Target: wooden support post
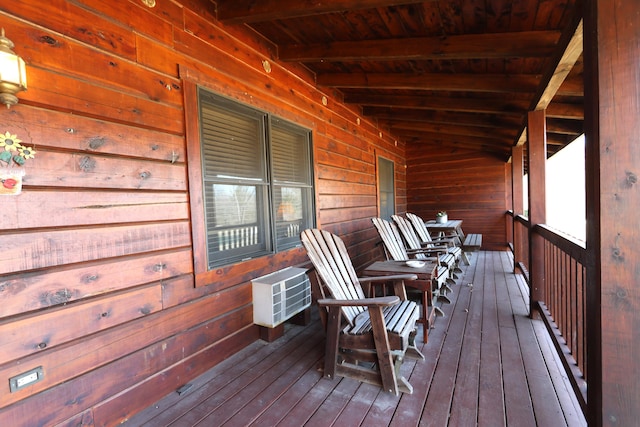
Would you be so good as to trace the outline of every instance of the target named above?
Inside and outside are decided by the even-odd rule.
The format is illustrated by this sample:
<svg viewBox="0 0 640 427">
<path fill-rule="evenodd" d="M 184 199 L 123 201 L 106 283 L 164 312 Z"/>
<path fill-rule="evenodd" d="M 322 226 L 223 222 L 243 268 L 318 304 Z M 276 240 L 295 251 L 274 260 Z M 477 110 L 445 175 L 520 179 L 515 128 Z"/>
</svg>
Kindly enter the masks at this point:
<svg viewBox="0 0 640 427">
<path fill-rule="evenodd" d="M 590 427 L 638 425 L 640 418 L 640 268 L 639 228 L 638 224 L 640 201 L 640 145 L 638 141 L 638 119 L 640 115 L 640 43 L 640 14 L 637 2 L 621 0 L 592 0 L 585 3 L 584 63 L 585 93 L 587 244 L 588 254 L 586 310 L 587 350 L 587 420 Z"/>
<path fill-rule="evenodd" d="M 528 147 L 529 218 L 531 227 L 529 235 L 529 267 L 531 291 L 530 296 L 530 313 L 533 315 L 539 301 L 545 301 L 544 241 L 542 237 L 533 232 L 534 228 L 537 224 L 546 224 L 546 173 L 546 129 L 545 110 L 536 110 L 528 113 L 527 137 Z"/>
<path fill-rule="evenodd" d="M 512 223 L 512 232 L 514 249 L 514 273 L 519 263 L 523 261 L 523 257 L 522 238 L 520 233 L 516 231 L 516 223 L 515 218 L 524 213 L 524 190 L 523 186 L 524 164 L 524 146 L 520 145 L 512 148 L 512 205 L 514 220 Z"/>
</svg>

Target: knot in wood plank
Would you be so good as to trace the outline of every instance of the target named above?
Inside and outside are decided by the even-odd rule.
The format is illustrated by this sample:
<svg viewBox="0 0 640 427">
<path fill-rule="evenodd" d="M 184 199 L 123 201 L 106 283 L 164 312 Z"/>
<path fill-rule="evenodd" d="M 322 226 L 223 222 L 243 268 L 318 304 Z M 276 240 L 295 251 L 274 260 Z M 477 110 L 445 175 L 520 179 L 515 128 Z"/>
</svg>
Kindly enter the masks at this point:
<svg viewBox="0 0 640 427">
<path fill-rule="evenodd" d="M 94 170 L 96 165 L 96 161 L 90 157 L 89 156 L 85 156 L 81 158 L 79 162 L 79 166 L 82 171 L 87 172 Z"/>
</svg>

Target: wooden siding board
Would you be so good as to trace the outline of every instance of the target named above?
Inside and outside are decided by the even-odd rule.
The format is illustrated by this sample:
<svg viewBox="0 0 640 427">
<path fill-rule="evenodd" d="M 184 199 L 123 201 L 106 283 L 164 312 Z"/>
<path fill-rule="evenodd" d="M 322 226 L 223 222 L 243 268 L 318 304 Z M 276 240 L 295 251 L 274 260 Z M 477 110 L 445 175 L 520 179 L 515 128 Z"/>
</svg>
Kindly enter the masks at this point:
<svg viewBox="0 0 640 427">
<path fill-rule="evenodd" d="M 185 143 L 182 137 L 165 133 L 76 115 L 37 108 L 21 106 L 0 115 L 0 128 L 10 129 L 27 145 L 33 145 L 36 149 L 45 147 L 51 149 L 79 151 L 95 154 L 107 154 L 182 164 L 186 161 L 185 156 Z"/>
<path fill-rule="evenodd" d="M 161 290 L 158 284 L 126 293 L 118 294 L 48 312 L 37 316 L 33 315 L 3 323 L 0 327 L 0 334 L 4 338 L 0 344 L 0 364 L 21 358 L 74 340 L 93 333 L 151 314 L 161 309 Z"/>
<path fill-rule="evenodd" d="M 177 222 L 175 223 L 164 223 L 79 229 L 71 231 L 67 230 L 45 231 L 36 233 L 10 234 L 0 244 L 0 249 L 5 255 L 0 261 L 0 273 L 4 274 L 63 265 L 68 264 L 143 253 L 188 246 L 190 242 L 190 231 L 187 222 Z"/>
<path fill-rule="evenodd" d="M 182 193 L 126 192 L 92 192 L 67 190 L 45 191 L 38 189 L 31 189 L 21 194 L 20 198 L 8 198 L 3 200 L 4 220 L 0 225 L 0 230 L 7 230 L 78 226 L 126 223 L 144 221 L 178 221 L 188 219 L 188 203 L 186 195 Z M 40 215 L 31 215 L 36 209 Z"/>
<path fill-rule="evenodd" d="M 251 302 L 251 290 L 249 286 L 237 291 L 221 292 L 168 310 L 164 310 L 75 341 L 66 345 L 51 348 L 0 366 L 0 374 L 9 378 L 23 372 L 26 366 L 44 366 L 47 372 L 44 380 L 16 393 L 0 392 L 0 406 L 4 407 L 45 390 L 55 390 L 58 385 L 122 358 L 139 349 L 149 346 L 162 339 L 195 327 L 209 319 L 219 318 L 224 320 L 225 312 L 237 311 L 243 307 L 248 307 Z M 217 340 L 225 338 L 232 326 L 225 326 Z M 251 319 L 245 318 L 241 327 L 246 327 Z M 132 342 L 137 343 L 137 347 L 131 347 Z"/>
<path fill-rule="evenodd" d="M 22 40 L 30 40 L 30 45 L 23 48 L 29 48 L 29 56 L 25 56 L 32 68 L 40 68 L 49 70 L 58 74 L 67 75 L 103 86 L 130 93 L 140 97 L 168 104 L 177 107 L 181 106 L 181 88 L 178 80 L 165 75 L 160 75 L 154 71 L 138 67 L 134 62 L 119 56 L 117 51 L 102 51 L 47 30 L 26 24 L 18 24 L 11 22 L 7 29 L 14 38 Z M 135 80 L 130 77 L 136 75 Z"/>
<path fill-rule="evenodd" d="M 145 34 L 168 45 L 171 45 L 174 25 L 180 27 L 182 24 L 182 11 L 179 5 L 173 2 L 157 2 L 155 7 L 149 8 L 140 3 L 128 1 L 122 1 L 106 3 L 99 0 L 82 0 L 82 6 L 106 18 L 115 20 L 132 32 Z"/>
<path fill-rule="evenodd" d="M 63 0 L 52 0 L 45 3 L 41 2 L 14 2 L 3 5 L 3 11 L 28 20 L 36 24 L 44 26 L 68 37 L 85 43 L 103 50 L 110 51 L 124 57 L 131 59 L 135 58 L 136 47 L 134 34 L 128 29 L 83 8 Z"/>
<path fill-rule="evenodd" d="M 192 262 L 191 251 L 182 249 L 122 258 L 85 263 L 71 267 L 36 271 L 26 274 L 21 272 L 0 277 L 0 318 L 58 305 L 65 304 L 82 299 L 137 286 L 192 272 Z"/>
<path fill-rule="evenodd" d="M 437 211 L 446 210 L 451 218 L 463 220 L 463 229 L 465 233 L 476 233 L 483 234 L 483 247 L 498 250 L 506 248 L 506 233 L 504 214 L 508 206 L 504 195 L 507 190 L 504 175 L 504 163 L 478 154 L 472 155 L 468 153 L 458 156 L 445 150 L 441 152 L 431 153 L 429 157 L 414 150 L 407 150 L 407 210 L 417 214 L 426 220 L 434 218 Z"/>
<path fill-rule="evenodd" d="M 179 108 L 165 104 L 160 103 L 114 89 L 98 86 L 86 81 L 40 69 L 32 66 L 29 72 L 29 90 L 23 93 L 20 98 L 27 104 L 35 105 L 82 115 L 115 121 L 168 132 L 174 134 L 182 134 L 184 128 L 182 115 Z"/>
<path fill-rule="evenodd" d="M 144 161 L 124 158 L 118 158 L 86 153 L 61 153 L 44 150 L 37 151 L 38 157 L 33 159 L 31 167 L 38 168 L 38 173 L 27 174 L 23 180 L 23 185 L 80 187 L 91 188 L 122 189 L 170 190 L 174 191 L 186 189 L 186 174 L 184 164 L 173 164 L 169 161 L 163 162 Z"/>
</svg>

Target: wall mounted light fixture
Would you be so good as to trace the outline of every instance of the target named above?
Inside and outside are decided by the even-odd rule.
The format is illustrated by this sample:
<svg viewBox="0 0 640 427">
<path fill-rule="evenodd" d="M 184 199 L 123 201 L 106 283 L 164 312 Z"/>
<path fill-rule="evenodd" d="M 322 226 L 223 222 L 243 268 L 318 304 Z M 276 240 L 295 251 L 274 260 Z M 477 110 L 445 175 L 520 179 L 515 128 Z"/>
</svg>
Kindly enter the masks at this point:
<svg viewBox="0 0 640 427">
<path fill-rule="evenodd" d="M 15 95 L 16 93 L 27 89 L 27 81 L 25 64 L 24 60 L 13 52 L 14 43 L 6 37 L 4 28 L 2 28 L 0 34 L 0 103 L 5 104 L 8 108 L 18 103 L 18 99 Z"/>
</svg>

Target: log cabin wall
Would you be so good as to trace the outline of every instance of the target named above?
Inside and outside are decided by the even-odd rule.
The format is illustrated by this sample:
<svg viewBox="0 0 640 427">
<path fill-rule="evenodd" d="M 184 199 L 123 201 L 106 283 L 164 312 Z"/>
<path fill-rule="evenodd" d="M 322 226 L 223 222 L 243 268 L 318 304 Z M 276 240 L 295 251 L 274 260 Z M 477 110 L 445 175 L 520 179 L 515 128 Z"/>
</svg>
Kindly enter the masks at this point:
<svg viewBox="0 0 640 427">
<path fill-rule="evenodd" d="M 437 212 L 443 210 L 447 211 L 449 219 L 462 219 L 464 233 L 483 233 L 483 250 L 506 250 L 507 246 L 505 215 L 508 205 L 505 195 L 510 194 L 510 165 L 501 160 L 480 152 L 446 148 L 425 150 L 416 145 L 407 145 L 407 209 L 426 220 L 434 219 Z"/>
<path fill-rule="evenodd" d="M 395 162 L 397 210 L 406 210 L 404 146 L 342 104 L 333 93 L 318 91 L 306 70 L 274 61 L 273 47 L 242 27 L 219 25 L 207 0 L 162 1 L 150 9 L 140 1 L 112 0 L 49 1 L 25 0 L 2 5 L 0 24 L 27 63 L 29 90 L 20 94 L 20 105 L 0 112 L 0 132 L 15 135 L 37 152 L 27 163 L 22 195 L 1 197 L 0 238 L 0 425 L 114 425 L 169 393 L 259 337 L 253 322 L 250 279 L 307 260 L 301 248 L 219 269 L 219 280 L 205 286 L 194 287 L 191 235 L 185 141 L 185 120 L 180 66 L 197 71 L 214 91 L 311 129 L 313 134 L 318 225 L 343 236 L 359 268 L 381 255 L 369 217 L 377 215 L 376 159 L 379 154 Z M 43 368 L 44 379 L 11 394 L 8 379 L 38 366 Z"/>
</svg>

